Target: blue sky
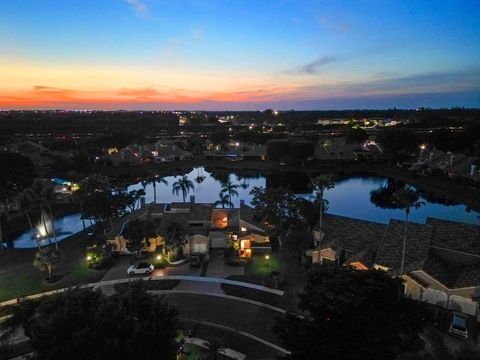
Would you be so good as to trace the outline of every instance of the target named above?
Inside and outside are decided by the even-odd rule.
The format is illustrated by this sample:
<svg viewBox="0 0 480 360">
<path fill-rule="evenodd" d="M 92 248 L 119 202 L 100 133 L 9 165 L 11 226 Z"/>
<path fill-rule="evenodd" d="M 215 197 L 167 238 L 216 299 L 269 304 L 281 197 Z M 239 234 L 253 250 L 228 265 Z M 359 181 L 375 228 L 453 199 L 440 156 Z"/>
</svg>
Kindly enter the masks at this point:
<svg viewBox="0 0 480 360">
<path fill-rule="evenodd" d="M 246 0 L 107 0 L 95 1 L 24 0 L 0 2 L 0 108 L 46 108 L 211 109 L 263 109 L 267 107 L 306 109 L 355 108 L 480 106 L 480 1 L 414 1 L 360 0 L 356 1 Z"/>
</svg>

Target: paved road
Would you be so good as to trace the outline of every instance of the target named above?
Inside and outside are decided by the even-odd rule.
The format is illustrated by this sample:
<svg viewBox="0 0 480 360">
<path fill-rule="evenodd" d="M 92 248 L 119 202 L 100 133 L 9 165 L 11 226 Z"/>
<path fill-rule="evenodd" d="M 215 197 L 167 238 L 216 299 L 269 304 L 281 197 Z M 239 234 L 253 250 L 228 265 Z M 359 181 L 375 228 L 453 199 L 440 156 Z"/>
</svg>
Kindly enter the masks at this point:
<svg viewBox="0 0 480 360">
<path fill-rule="evenodd" d="M 223 346 L 239 351 L 246 355 L 248 360 L 273 360 L 278 358 L 276 357 L 282 354 L 268 346 L 244 336 L 230 331 L 186 320 L 185 319 L 182 323 L 185 329 L 193 330 L 194 336 L 204 339 L 218 338 Z"/>
<path fill-rule="evenodd" d="M 181 318 L 210 322 L 226 326 L 237 330 L 246 332 L 268 341 L 276 345 L 281 346 L 278 340 L 271 330 L 275 318 L 282 315 L 279 312 L 251 304 L 230 299 L 220 298 L 208 295 L 192 294 L 173 294 L 165 294 L 165 296 L 169 303 L 177 309 Z"/>
</svg>

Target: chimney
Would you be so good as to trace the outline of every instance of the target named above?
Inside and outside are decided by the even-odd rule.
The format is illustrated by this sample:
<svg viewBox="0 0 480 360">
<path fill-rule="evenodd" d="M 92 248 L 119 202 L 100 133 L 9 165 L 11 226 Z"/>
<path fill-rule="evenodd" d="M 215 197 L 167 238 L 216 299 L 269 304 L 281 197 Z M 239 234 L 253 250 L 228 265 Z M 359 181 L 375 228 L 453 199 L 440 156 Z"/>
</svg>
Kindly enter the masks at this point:
<svg viewBox="0 0 480 360">
<path fill-rule="evenodd" d="M 244 206 L 245 204 L 245 200 L 241 199 L 240 202 L 240 207 Z"/>
<path fill-rule="evenodd" d="M 190 203 L 195 203 L 195 197 L 196 196 L 192 195 L 190 197 Z"/>
<path fill-rule="evenodd" d="M 477 170 L 477 166 L 476 164 L 472 164 L 471 166 L 470 173 L 471 176 L 475 175 L 475 174 Z"/>
</svg>

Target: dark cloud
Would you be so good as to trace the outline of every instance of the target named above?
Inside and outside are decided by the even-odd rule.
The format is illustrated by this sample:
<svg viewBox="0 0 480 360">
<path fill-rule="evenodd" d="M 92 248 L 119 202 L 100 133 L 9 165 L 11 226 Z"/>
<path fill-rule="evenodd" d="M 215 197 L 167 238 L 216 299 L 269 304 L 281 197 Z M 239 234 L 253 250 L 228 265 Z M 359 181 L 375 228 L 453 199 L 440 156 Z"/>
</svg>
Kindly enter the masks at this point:
<svg viewBox="0 0 480 360">
<path fill-rule="evenodd" d="M 295 71 L 293 72 L 300 74 L 317 74 L 320 70 L 324 66 L 337 61 L 339 60 L 339 58 L 335 56 L 324 56 L 320 58 L 299 68 Z"/>
</svg>

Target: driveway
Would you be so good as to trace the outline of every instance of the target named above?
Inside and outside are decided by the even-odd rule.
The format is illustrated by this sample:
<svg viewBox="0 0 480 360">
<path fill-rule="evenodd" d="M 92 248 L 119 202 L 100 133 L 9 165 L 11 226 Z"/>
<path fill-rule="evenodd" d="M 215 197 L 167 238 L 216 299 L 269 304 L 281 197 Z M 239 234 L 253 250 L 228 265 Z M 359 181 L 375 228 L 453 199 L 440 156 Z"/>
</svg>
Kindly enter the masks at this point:
<svg viewBox="0 0 480 360">
<path fill-rule="evenodd" d="M 237 275 L 239 276 L 244 275 L 244 266 L 233 266 L 224 264 L 224 259 L 223 250 L 213 249 L 210 257 L 206 274 L 207 277 L 214 277 L 227 278 L 228 276 Z"/>
</svg>

